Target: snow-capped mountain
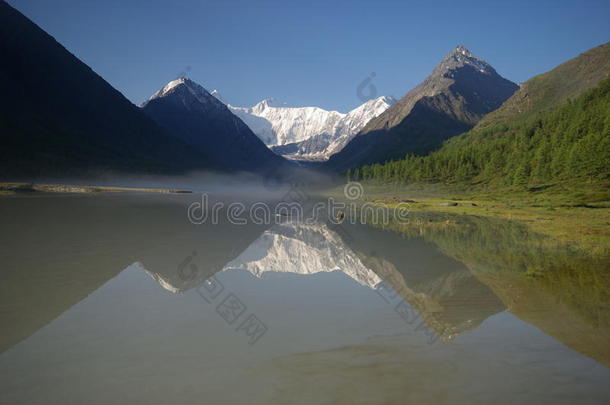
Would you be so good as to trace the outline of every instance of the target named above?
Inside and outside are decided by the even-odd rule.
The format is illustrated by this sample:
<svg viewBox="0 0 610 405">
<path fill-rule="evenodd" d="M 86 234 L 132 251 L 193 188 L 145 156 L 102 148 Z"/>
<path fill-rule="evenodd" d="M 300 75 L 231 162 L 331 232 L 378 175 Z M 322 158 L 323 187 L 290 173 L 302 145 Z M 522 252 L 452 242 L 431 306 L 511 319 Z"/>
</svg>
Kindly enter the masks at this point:
<svg viewBox="0 0 610 405">
<path fill-rule="evenodd" d="M 333 154 L 339 151 L 373 118 L 381 114 L 396 101 L 392 98 L 384 96 L 368 101 L 348 113 L 342 113 L 335 111 L 330 111 L 317 107 L 289 107 L 272 99 L 266 99 L 251 107 L 238 107 L 230 105 L 218 91 L 214 90 L 211 94 L 227 105 L 232 112 L 244 121 L 257 136 L 269 147 L 277 153 L 287 158 L 299 160 L 326 160 Z"/>
<path fill-rule="evenodd" d="M 168 83 L 150 97 L 141 107 L 147 115 L 176 137 L 181 139 L 202 152 L 215 167 L 221 170 L 234 170 L 261 171 L 273 166 L 286 164 L 286 161 L 269 150 L 244 122 L 237 117 L 226 105 L 200 85 L 187 78 L 179 78 Z"/>
</svg>

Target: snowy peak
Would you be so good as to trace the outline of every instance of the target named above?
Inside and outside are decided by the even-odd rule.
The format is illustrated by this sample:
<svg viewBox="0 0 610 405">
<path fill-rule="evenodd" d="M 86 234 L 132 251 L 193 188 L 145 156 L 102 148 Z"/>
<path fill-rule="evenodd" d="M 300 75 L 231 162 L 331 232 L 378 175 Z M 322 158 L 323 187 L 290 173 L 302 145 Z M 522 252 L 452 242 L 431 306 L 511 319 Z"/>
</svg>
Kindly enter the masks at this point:
<svg viewBox="0 0 610 405">
<path fill-rule="evenodd" d="M 226 105 L 228 105 L 228 103 L 226 99 L 224 97 L 219 91 L 215 89 L 210 92 L 210 95 L 214 96 L 217 99 L 221 102 Z"/>
<path fill-rule="evenodd" d="M 266 98 L 268 99 L 264 99 L 255 105 L 253 108 L 257 108 L 261 109 L 273 107 L 274 108 L 286 106 L 285 103 L 280 103 L 277 99 L 273 98 Z"/>
<path fill-rule="evenodd" d="M 183 77 L 176 79 L 169 82 L 165 85 L 159 90 L 150 97 L 149 100 L 164 97 L 171 93 L 175 89 L 180 86 L 188 86 L 194 83 L 190 79 Z"/>
<path fill-rule="evenodd" d="M 472 67 L 481 73 L 488 74 L 493 74 L 495 71 L 492 66 L 482 59 L 476 56 L 465 47 L 463 45 L 459 45 L 448 53 L 438 66 L 434 69 L 433 74 L 444 74 L 448 71 L 457 69 L 461 67 L 468 66 Z"/>
<path fill-rule="evenodd" d="M 150 97 L 150 99 L 159 98 L 157 97 L 162 97 L 172 90 L 175 87 L 185 83 L 185 79 L 184 78 L 180 78 L 169 82 L 158 91 Z"/>
<path fill-rule="evenodd" d="M 366 114 L 373 115 L 377 115 L 384 111 L 390 106 L 396 103 L 396 98 L 389 96 L 382 96 L 377 98 L 369 100 L 361 105 L 350 111 L 346 116 L 354 116 L 359 115 L 362 111 Z"/>
<path fill-rule="evenodd" d="M 371 119 L 379 115 L 396 102 L 392 97 L 383 96 L 368 101 L 347 113 L 342 113 L 311 106 L 303 107 L 291 107 L 272 98 L 265 99 L 251 107 L 237 107 L 226 103 L 218 91 L 213 91 L 212 95 L 224 102 L 233 113 L 242 119 L 261 140 L 278 154 L 291 159 L 325 161 L 334 153 L 338 152 Z"/>
<path fill-rule="evenodd" d="M 274 98 L 268 98 L 264 99 L 252 107 L 251 110 L 255 115 L 261 115 L 265 113 L 265 110 L 272 108 L 291 108 L 285 103 L 283 103 Z"/>
<path fill-rule="evenodd" d="M 450 53 L 455 54 L 460 54 L 464 56 L 472 58 L 474 56 L 466 47 L 462 45 L 459 45 Z"/>
<path fill-rule="evenodd" d="M 382 102 L 388 105 L 391 105 L 397 102 L 397 100 L 392 96 L 382 96 L 376 99 L 370 100 L 371 101 L 375 102 L 376 100 L 380 102 Z"/>
<path fill-rule="evenodd" d="M 189 78 L 183 77 L 171 81 L 164 86 L 150 97 L 148 101 L 142 104 L 143 107 L 152 100 L 162 98 L 173 96 L 177 96 L 182 99 L 183 103 L 186 104 L 195 100 L 202 104 L 210 104 L 214 106 L 224 106 L 224 103 L 210 93 L 203 87 Z"/>
<path fill-rule="evenodd" d="M 261 109 L 269 107 L 275 106 L 275 99 L 273 98 L 266 98 L 268 99 L 264 99 L 255 105 L 253 108 L 257 108 Z"/>
<path fill-rule="evenodd" d="M 209 161 L 210 167 L 233 171 L 265 171 L 272 167 L 285 164 L 285 160 L 272 152 L 226 105 L 200 85 L 185 77 L 181 77 L 166 84 L 141 106 L 146 114 L 176 137 L 181 139 L 199 150 Z"/>
</svg>

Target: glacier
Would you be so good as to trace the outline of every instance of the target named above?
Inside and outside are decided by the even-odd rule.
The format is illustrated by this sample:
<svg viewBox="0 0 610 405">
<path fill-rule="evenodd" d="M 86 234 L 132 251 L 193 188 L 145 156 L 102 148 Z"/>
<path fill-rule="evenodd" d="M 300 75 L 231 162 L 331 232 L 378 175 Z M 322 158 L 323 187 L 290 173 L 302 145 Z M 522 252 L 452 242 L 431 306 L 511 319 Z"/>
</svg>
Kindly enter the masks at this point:
<svg viewBox="0 0 610 405">
<path fill-rule="evenodd" d="M 312 106 L 302 107 L 290 107 L 280 103 L 273 99 L 265 99 L 251 107 L 242 107 L 234 106 L 227 102 L 218 90 L 214 90 L 210 93 L 226 105 L 237 116 L 269 147 L 278 154 L 288 159 L 308 161 L 326 161 L 334 154 L 340 151 L 369 121 L 379 115 L 396 102 L 393 97 L 383 96 L 369 100 L 347 113 L 343 113 Z"/>
</svg>

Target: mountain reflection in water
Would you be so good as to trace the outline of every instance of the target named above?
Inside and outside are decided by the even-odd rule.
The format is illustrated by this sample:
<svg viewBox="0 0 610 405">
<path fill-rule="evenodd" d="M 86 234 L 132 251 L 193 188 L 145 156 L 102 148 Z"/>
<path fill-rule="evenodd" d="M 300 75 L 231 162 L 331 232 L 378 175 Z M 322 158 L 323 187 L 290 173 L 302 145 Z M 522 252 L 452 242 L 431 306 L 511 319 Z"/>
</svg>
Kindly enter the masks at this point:
<svg viewBox="0 0 610 405">
<path fill-rule="evenodd" d="M 291 397 L 300 403 L 371 403 L 431 398 L 436 402 L 485 402 L 506 389 L 522 389 L 524 402 L 555 402 L 574 393 L 603 403 L 610 395 L 601 381 L 610 377 L 607 277 L 601 271 L 605 258 L 591 258 L 532 234 L 514 223 L 467 217 L 415 215 L 409 223 L 363 224 L 286 221 L 275 225 L 191 224 L 185 214 L 190 196 L 107 195 L 18 197 L 0 200 L 3 238 L 1 312 L 0 403 L 39 403 L 60 398 L 101 403 L 129 397 L 154 403 L 191 402 L 202 392 L 213 402 L 287 403 Z M 198 292 L 212 278 L 226 287 L 222 298 L 231 294 L 244 305 L 243 317 L 254 313 L 269 329 L 253 347 L 239 329 L 241 318 L 232 323 L 220 316 L 217 302 L 205 302 Z M 65 381 L 77 381 L 78 388 L 71 391 L 55 375 Z M 399 307 L 419 320 L 410 324 Z M 243 390 L 228 389 L 237 380 Z M 126 385 L 139 388 L 127 395 Z M 426 327 L 438 340 L 422 332 Z M 558 379 L 567 383 L 556 388 Z"/>
</svg>

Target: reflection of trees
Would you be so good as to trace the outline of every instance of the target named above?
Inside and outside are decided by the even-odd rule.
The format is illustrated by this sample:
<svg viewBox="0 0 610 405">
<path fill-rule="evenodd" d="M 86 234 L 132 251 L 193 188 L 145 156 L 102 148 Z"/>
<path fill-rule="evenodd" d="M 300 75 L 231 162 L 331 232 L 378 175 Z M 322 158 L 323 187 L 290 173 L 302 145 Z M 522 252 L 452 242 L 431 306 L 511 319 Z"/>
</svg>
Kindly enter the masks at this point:
<svg viewBox="0 0 610 405">
<path fill-rule="evenodd" d="M 391 223 L 383 228 L 393 230 L 408 238 L 421 238 L 434 243 L 446 254 L 465 264 L 479 280 L 491 288 L 511 312 L 525 321 L 535 325 L 574 349 L 606 364 L 610 364 L 610 303 L 610 259 L 606 256 L 594 255 L 530 232 L 525 226 L 511 221 L 460 215 L 414 214 L 409 224 Z"/>
</svg>

